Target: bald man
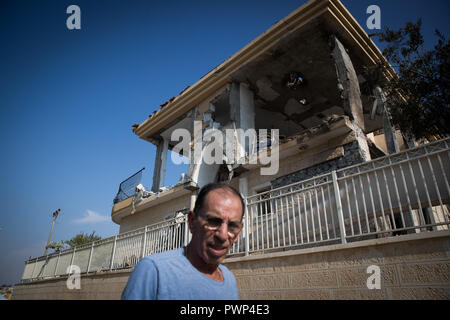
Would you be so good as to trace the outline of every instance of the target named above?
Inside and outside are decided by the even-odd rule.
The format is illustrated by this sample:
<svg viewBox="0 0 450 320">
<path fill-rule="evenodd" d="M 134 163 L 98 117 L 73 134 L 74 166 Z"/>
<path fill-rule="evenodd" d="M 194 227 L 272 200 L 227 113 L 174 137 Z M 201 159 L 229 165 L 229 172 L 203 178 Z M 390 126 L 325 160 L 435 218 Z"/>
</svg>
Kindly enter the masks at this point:
<svg viewBox="0 0 450 320">
<path fill-rule="evenodd" d="M 240 194 L 233 187 L 220 183 L 213 183 L 205 186 L 200 190 L 193 211 L 189 212 L 188 217 L 189 228 L 192 234 L 192 239 L 186 247 L 148 256 L 141 260 L 134 269 L 122 294 L 122 299 L 155 300 L 238 300 L 238 292 L 234 275 L 221 263 L 225 258 L 230 248 L 238 239 L 243 227 L 244 202 Z"/>
</svg>

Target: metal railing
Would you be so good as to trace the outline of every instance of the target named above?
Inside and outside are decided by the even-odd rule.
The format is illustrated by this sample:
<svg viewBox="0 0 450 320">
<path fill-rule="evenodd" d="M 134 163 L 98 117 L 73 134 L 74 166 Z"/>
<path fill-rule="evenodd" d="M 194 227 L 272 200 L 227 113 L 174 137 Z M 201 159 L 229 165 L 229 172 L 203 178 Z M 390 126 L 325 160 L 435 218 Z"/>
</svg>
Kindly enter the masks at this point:
<svg viewBox="0 0 450 320">
<path fill-rule="evenodd" d="M 28 260 L 26 263 L 22 278 L 22 282 L 55 277 L 69 274 L 71 265 L 77 265 L 82 273 L 88 273 L 128 268 L 134 267 L 141 258 L 148 255 L 178 248 L 188 243 L 190 237 L 187 226 L 187 216 L 180 216 L 160 223 L 148 226 L 142 228 L 90 243 L 86 245 L 64 250 L 59 252 Z"/>
<path fill-rule="evenodd" d="M 450 167 L 449 139 L 445 139 L 361 164 L 349 167 L 310 179 L 247 197 L 244 229 L 240 237 L 230 250 L 230 255 L 258 253 L 289 248 L 302 248 L 411 233 L 448 229 L 450 225 L 449 211 L 450 197 L 449 179 Z M 42 278 L 50 278 L 68 274 L 70 265 L 76 265 L 85 273 L 134 267 L 143 256 L 177 248 L 187 244 L 191 237 L 187 224 L 187 216 L 179 217 L 72 249 L 28 260 L 22 278 L 24 282 Z"/>
<path fill-rule="evenodd" d="M 249 253 L 287 248 L 315 246 L 333 243 L 343 243 L 365 239 L 436 230 L 449 229 L 450 224 L 449 211 L 450 198 L 449 177 L 450 170 L 449 151 L 449 138 L 374 160 L 335 171 L 310 179 L 247 197 L 247 210 L 243 235 L 233 247 L 229 254 Z"/>
<path fill-rule="evenodd" d="M 115 204 L 135 195 L 136 191 L 136 187 L 140 182 L 142 177 L 142 173 L 145 168 L 142 168 L 142 169 L 138 171 L 120 183 L 118 192 L 113 201 L 114 205 Z"/>
</svg>

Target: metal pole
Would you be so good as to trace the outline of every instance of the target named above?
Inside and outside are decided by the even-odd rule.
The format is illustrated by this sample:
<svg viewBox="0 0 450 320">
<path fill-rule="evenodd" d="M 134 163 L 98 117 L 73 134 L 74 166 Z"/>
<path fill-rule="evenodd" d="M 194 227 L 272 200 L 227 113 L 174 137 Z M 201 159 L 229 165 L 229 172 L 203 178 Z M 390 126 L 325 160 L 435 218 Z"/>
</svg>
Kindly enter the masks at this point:
<svg viewBox="0 0 450 320">
<path fill-rule="evenodd" d="M 36 261 L 35 259 L 33 266 L 33 271 L 31 271 L 31 278 L 29 279 L 33 279 L 34 271 L 35 268 L 36 270 L 37 259 L 36 257 Z"/>
<path fill-rule="evenodd" d="M 38 258 L 36 258 L 33 268 L 32 277 L 33 279 L 35 269 L 38 261 Z"/>
<path fill-rule="evenodd" d="M 42 270 L 42 277 L 46 276 L 45 275 L 46 268 L 48 267 L 48 263 L 49 259 L 48 254 L 47 254 L 44 264 L 41 270 Z"/>
<path fill-rule="evenodd" d="M 61 251 L 59 251 L 58 256 L 55 267 L 54 273 L 54 277 L 56 277 L 57 271 L 58 266 L 61 253 Z"/>
<path fill-rule="evenodd" d="M 72 256 L 70 264 L 69 274 L 71 273 L 72 269 L 72 267 L 71 267 L 73 264 L 75 255 L 76 247 L 74 247 L 73 250 Z"/>
<path fill-rule="evenodd" d="M 50 243 L 53 230 L 55 222 L 56 219 L 60 211 L 60 209 L 57 209 L 53 214 L 52 224 L 50 232 L 48 239 L 47 244 L 45 248 L 44 255 L 45 257 L 47 254 L 47 252 L 48 248 L 47 248 Z"/>
<path fill-rule="evenodd" d="M 340 196 L 339 187 L 337 180 L 337 176 L 336 171 L 332 171 L 333 187 L 334 185 L 335 195 L 335 199 L 337 208 L 338 218 L 340 230 L 341 239 L 341 243 L 346 243 L 346 234 L 344 221 L 342 205 Z"/>
<path fill-rule="evenodd" d="M 88 263 L 88 264 L 87 268 L 86 273 L 90 273 L 89 272 L 90 267 L 93 254 L 94 249 L 94 245 L 95 241 L 93 241 L 91 247 Z"/>
<path fill-rule="evenodd" d="M 144 258 L 145 257 L 146 245 L 147 240 L 146 235 L 147 231 L 147 227 L 148 226 L 144 227 L 143 243 L 142 247 L 141 258 Z"/>
<path fill-rule="evenodd" d="M 249 254 L 249 225 L 248 206 L 247 197 L 246 195 L 244 199 L 245 207 L 245 212 L 244 210 L 245 218 L 244 228 L 245 244 L 245 256 L 248 256 Z"/>
<path fill-rule="evenodd" d="M 111 258 L 110 269 L 111 271 L 113 268 L 113 264 L 115 255 L 116 245 L 117 239 L 117 235 L 115 235 L 114 240 L 114 242 L 112 252 Z"/>
</svg>

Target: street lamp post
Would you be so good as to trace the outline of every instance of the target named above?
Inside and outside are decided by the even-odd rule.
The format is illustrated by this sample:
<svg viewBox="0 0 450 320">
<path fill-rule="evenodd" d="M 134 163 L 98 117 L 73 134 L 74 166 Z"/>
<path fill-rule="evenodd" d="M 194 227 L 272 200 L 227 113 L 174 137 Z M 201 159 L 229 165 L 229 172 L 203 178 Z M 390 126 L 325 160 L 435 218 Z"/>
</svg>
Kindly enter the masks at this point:
<svg viewBox="0 0 450 320">
<path fill-rule="evenodd" d="M 45 246 L 44 256 L 46 256 L 48 248 L 49 243 L 50 244 L 52 233 L 54 227 L 55 221 L 60 211 L 60 209 L 58 209 L 54 212 L 53 213 L 53 219 L 51 228 L 49 236 L 46 247 Z"/>
</svg>

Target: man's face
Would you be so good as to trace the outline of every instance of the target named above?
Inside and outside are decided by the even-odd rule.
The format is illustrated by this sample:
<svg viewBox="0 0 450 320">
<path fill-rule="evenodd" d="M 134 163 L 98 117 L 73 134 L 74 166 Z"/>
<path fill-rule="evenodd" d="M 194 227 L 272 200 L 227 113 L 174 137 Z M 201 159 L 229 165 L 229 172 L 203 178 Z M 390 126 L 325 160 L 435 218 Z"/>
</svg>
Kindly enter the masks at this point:
<svg viewBox="0 0 450 320">
<path fill-rule="evenodd" d="M 239 237 L 242 228 L 239 229 L 235 236 L 229 232 L 233 230 L 232 226 L 241 225 L 242 215 L 242 207 L 240 199 L 228 189 L 215 189 L 207 194 L 198 217 L 191 211 L 189 217 L 190 222 L 189 226 L 193 236 L 191 242 L 196 258 L 201 259 L 203 263 L 210 265 L 216 265 L 222 262 L 232 245 Z M 208 223 L 208 219 L 211 221 L 217 221 L 221 220 L 224 222 L 215 230 L 211 230 Z"/>
</svg>

